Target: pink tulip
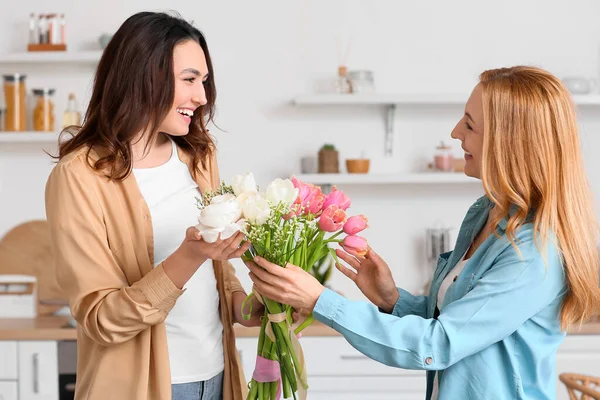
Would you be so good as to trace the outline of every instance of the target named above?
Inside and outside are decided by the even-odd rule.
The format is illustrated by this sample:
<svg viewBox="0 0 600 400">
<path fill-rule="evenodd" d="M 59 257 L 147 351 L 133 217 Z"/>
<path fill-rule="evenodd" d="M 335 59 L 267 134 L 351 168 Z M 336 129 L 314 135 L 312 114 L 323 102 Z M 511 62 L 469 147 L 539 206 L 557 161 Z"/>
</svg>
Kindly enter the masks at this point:
<svg viewBox="0 0 600 400">
<path fill-rule="evenodd" d="M 297 188 L 299 192 L 298 195 L 298 199 L 295 201 L 299 204 L 303 204 L 306 199 L 309 196 L 310 192 L 310 184 L 307 184 L 297 179 L 296 177 L 292 176 L 291 180 L 295 188 Z"/>
<path fill-rule="evenodd" d="M 368 220 L 364 215 L 360 214 L 360 215 L 349 217 L 343 227 L 343 231 L 348 235 L 355 235 L 360 232 L 369 227 Z"/>
<path fill-rule="evenodd" d="M 323 204 L 325 200 L 325 196 L 322 192 L 320 187 L 310 184 L 305 183 L 294 177 L 291 178 L 293 184 L 299 191 L 298 197 L 292 208 L 296 214 L 304 213 L 305 214 L 311 213 L 317 215 L 323 208 Z"/>
<path fill-rule="evenodd" d="M 341 244 L 346 251 L 351 254 L 355 256 L 359 256 L 363 257 L 367 254 L 368 250 L 368 244 L 365 238 L 360 236 L 352 235 L 345 237 Z"/>
<path fill-rule="evenodd" d="M 334 232 L 340 230 L 343 226 L 346 221 L 346 211 L 339 209 L 336 205 L 332 205 L 325 209 L 321 215 L 319 219 L 319 228 L 324 231 L 329 232 Z"/>
<path fill-rule="evenodd" d="M 325 200 L 323 206 L 323 210 L 334 204 L 338 206 L 341 209 L 345 211 L 350 207 L 351 203 L 350 199 L 344 192 L 339 190 L 334 186 L 329 194 Z"/>
<path fill-rule="evenodd" d="M 312 189 L 311 194 L 308 200 L 306 205 L 309 213 L 317 215 L 325 208 L 323 207 L 326 197 L 322 192 L 320 187 L 311 185 Z"/>
</svg>

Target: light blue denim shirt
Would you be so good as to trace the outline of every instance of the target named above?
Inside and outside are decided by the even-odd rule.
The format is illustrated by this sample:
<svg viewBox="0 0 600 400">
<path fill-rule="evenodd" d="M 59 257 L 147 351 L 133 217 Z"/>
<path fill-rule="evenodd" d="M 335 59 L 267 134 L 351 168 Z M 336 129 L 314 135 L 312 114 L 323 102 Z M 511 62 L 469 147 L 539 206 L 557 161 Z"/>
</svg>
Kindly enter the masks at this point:
<svg viewBox="0 0 600 400">
<path fill-rule="evenodd" d="M 463 256 L 475 236 L 486 222 L 491 206 L 490 200 L 483 196 L 469 210 L 463 222 L 453 251 L 441 255 L 434 275 L 429 296 L 414 296 L 399 288 L 400 295 L 391 315 L 383 312 L 370 303 L 348 300 L 327 288 L 319 298 L 314 309 L 315 318 L 341 333 L 350 344 L 365 355 L 386 365 L 409 369 L 427 370 L 427 400 L 431 397 L 435 371 L 439 371 L 439 400 L 473 400 L 556 399 L 556 353 L 566 334 L 560 327 L 559 316 L 561 303 L 568 289 L 561 258 L 555 244 L 548 243 L 544 258 L 534 243 L 533 223 L 527 223 L 518 230 L 516 236 L 520 255 L 511 244 L 504 233 L 506 220 L 501 221 L 498 230 L 499 237 L 491 234 L 471 257 L 459 277 L 449 288 L 444 298 L 443 311 L 434 319 L 439 288 L 444 278 Z"/>
</svg>

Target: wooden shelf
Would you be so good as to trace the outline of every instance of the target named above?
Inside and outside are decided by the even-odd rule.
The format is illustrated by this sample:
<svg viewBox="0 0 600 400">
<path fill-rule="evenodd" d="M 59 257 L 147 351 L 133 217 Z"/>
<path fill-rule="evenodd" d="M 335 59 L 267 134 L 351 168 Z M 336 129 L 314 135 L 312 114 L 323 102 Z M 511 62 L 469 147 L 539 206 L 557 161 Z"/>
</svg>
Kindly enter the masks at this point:
<svg viewBox="0 0 600 400">
<path fill-rule="evenodd" d="M 10 132 L 0 131 L 0 144 L 3 143 L 58 143 L 58 138 L 59 134 L 55 132 Z"/>
<path fill-rule="evenodd" d="M 466 176 L 462 173 L 425 172 L 421 173 L 382 174 L 306 174 L 294 175 L 301 181 L 318 185 L 369 185 L 396 184 L 481 184 L 480 180 Z"/>
<path fill-rule="evenodd" d="M 75 64 L 95 64 L 99 61 L 103 51 L 84 51 L 80 52 L 60 51 L 39 51 L 37 52 L 27 52 L 7 54 L 0 55 L 0 64 L 28 64 L 32 63 L 39 64 L 48 64 L 57 63 L 64 64 L 68 63 Z"/>
</svg>

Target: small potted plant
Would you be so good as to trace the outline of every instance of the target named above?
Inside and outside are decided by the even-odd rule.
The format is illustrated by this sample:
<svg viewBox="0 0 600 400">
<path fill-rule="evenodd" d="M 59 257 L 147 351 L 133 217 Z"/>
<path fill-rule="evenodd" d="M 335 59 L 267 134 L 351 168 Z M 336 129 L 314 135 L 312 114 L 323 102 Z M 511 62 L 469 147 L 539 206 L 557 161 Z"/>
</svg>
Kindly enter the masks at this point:
<svg viewBox="0 0 600 400">
<path fill-rule="evenodd" d="M 319 151 L 318 156 L 318 173 L 339 173 L 339 154 L 337 150 L 333 144 L 324 144 Z"/>
</svg>

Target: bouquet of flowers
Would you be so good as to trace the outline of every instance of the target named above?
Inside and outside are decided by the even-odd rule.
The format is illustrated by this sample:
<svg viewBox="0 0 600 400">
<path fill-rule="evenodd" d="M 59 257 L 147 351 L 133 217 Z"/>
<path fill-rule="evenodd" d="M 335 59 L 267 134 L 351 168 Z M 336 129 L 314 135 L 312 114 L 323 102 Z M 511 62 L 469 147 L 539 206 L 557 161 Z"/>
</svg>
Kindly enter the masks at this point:
<svg viewBox="0 0 600 400">
<path fill-rule="evenodd" d="M 251 260 L 256 254 L 284 268 L 289 262 L 309 272 L 329 254 L 337 260 L 336 252 L 329 247 L 330 243 L 342 242 L 346 250 L 357 255 L 365 255 L 367 250 L 367 241 L 356 234 L 368 227 L 368 220 L 362 215 L 348 217 L 346 211 L 352 202 L 346 194 L 334 187 L 330 193 L 325 196 L 320 187 L 302 182 L 294 177 L 290 179 L 276 179 L 268 185 L 264 193 L 259 192 L 253 174 L 237 175 L 229 186 L 224 183 L 214 192 L 206 192 L 198 202 L 200 213 L 197 227 L 205 241 L 214 242 L 220 237 L 225 239 L 242 230 L 252 247 L 243 255 L 243 260 Z M 252 312 L 250 299 L 255 296 L 265 307 L 258 343 L 256 366 L 249 387 L 248 400 L 278 400 L 283 392 L 283 397 L 306 398 L 307 378 L 302 349 L 298 340 L 300 332 L 314 321 L 312 314 L 296 327 L 292 327 L 292 315 L 294 311 L 290 306 L 276 302 L 253 291 L 245 300 L 242 312 L 249 319 Z M 346 234 L 343 240 L 339 235 Z"/>
</svg>

